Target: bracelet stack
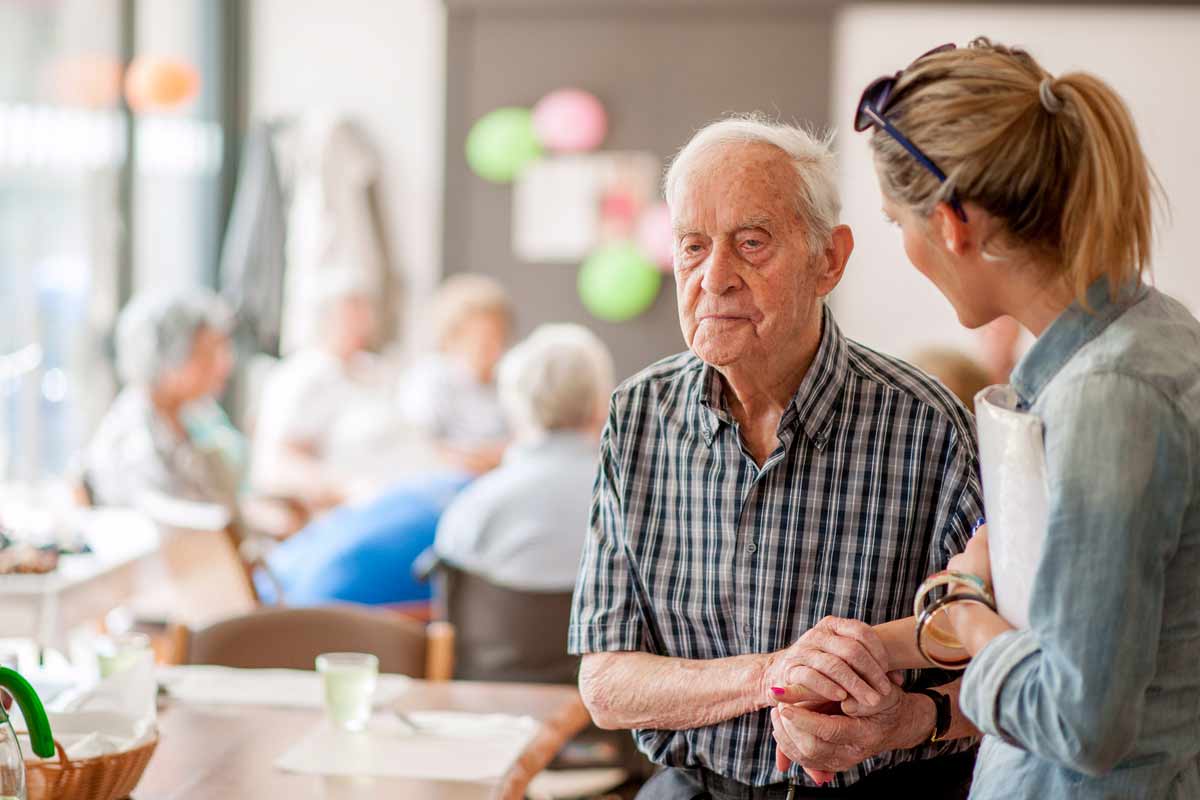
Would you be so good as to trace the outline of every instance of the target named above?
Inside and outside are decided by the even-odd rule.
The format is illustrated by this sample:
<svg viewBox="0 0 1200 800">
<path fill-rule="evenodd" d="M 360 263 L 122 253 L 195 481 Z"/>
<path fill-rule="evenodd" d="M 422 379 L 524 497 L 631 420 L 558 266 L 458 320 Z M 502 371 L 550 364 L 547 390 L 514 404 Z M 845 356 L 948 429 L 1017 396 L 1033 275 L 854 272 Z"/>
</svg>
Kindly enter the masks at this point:
<svg viewBox="0 0 1200 800">
<path fill-rule="evenodd" d="M 914 614 L 917 618 L 916 631 L 916 642 L 919 653 L 932 665 L 949 670 L 964 670 L 970 661 L 970 656 L 954 660 L 944 660 L 932 655 L 926 645 L 925 638 L 926 634 L 944 648 L 955 650 L 965 650 L 961 642 L 933 623 L 939 614 L 945 615 L 946 609 L 958 602 L 975 603 L 996 611 L 996 604 L 990 588 L 982 578 L 972 574 L 948 570 L 944 570 L 929 577 L 919 587 L 914 603 Z M 931 590 L 942 586 L 948 587 L 947 594 L 926 606 L 925 601 Z M 951 592 L 956 587 L 966 591 Z"/>
</svg>

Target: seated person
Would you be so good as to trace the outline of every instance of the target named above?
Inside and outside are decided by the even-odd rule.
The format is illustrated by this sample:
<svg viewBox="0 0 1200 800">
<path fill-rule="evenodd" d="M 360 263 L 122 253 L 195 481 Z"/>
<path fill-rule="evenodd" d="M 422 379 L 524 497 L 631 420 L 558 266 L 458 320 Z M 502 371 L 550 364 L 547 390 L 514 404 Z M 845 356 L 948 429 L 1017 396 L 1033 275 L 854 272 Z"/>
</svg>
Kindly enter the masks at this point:
<svg viewBox="0 0 1200 800">
<path fill-rule="evenodd" d="M 613 382 L 613 365 L 606 347 L 590 331 L 575 325 L 544 325 L 504 357 L 498 369 L 499 398 L 515 436 L 500 466 L 465 489 L 448 507 L 438 527 L 435 550 L 440 560 L 499 585 L 514 589 L 544 592 L 573 590 L 586 532 L 598 454 L 598 440 Z"/>
<path fill-rule="evenodd" d="M 357 423 L 355 417 L 378 411 L 370 406 L 385 395 L 377 359 L 368 349 L 373 345 L 377 330 L 369 284 L 350 275 L 323 285 L 318 299 L 319 344 L 290 354 L 270 375 L 263 391 L 254 435 L 252 482 L 261 491 L 298 496 L 313 510 L 326 509 L 341 503 L 345 498 L 342 472 L 331 463 L 333 444 L 344 427 Z"/>
<path fill-rule="evenodd" d="M 431 597 L 430 585 L 414 576 L 414 567 L 420 555 L 432 546 L 439 519 L 450 500 L 470 480 L 468 475 L 444 473 L 404 482 L 377 499 L 364 505 L 346 504 L 318 518 L 293 536 L 273 549 L 266 560 L 267 569 L 255 574 L 256 587 L 263 602 L 303 606 L 345 602 L 381 605 L 428 601 Z"/>
<path fill-rule="evenodd" d="M 418 363 L 402 383 L 400 393 L 402 417 L 435 441 L 446 462 L 479 475 L 497 465 L 509 434 L 497 395 L 494 372 L 511 334 L 513 314 L 510 298 L 500 283 L 482 275 L 458 275 L 447 280 L 435 297 L 433 315 L 436 353 Z"/>
<path fill-rule="evenodd" d="M 234 512 L 244 464 L 244 443 L 215 400 L 222 390 L 234 364 L 228 335 L 229 314 L 215 294 L 199 287 L 181 291 L 140 294 L 121 312 L 116 331 L 117 367 L 124 386 L 82 456 L 82 478 L 94 504 L 137 507 L 166 522 L 177 511 L 196 527 L 222 527 Z"/>
</svg>

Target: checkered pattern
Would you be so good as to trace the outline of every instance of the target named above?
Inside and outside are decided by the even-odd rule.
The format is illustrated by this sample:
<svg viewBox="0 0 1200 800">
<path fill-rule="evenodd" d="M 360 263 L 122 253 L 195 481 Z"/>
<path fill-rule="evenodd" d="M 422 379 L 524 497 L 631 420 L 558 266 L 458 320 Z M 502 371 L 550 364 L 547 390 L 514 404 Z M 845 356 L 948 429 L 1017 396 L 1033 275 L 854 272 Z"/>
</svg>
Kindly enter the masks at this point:
<svg viewBox="0 0 1200 800">
<path fill-rule="evenodd" d="M 680 354 L 655 364 L 617 388 L 603 440 L 588 537 L 577 586 L 569 643 L 572 652 L 637 651 L 688 659 L 711 659 L 783 649 L 826 615 L 856 618 L 874 624 L 910 615 L 917 585 L 965 546 L 982 506 L 972 419 L 944 387 L 916 369 L 844 338 L 827 309 L 818 354 L 778 426 L 779 446 L 760 470 L 744 446 L 722 397 L 720 374 L 691 354 Z M 637 730 L 638 744 L 655 762 L 672 766 L 703 767 L 743 783 L 760 786 L 786 779 L 774 766 L 774 744 L 767 710 L 711 726 L 685 731 Z M 844 786 L 879 768 L 963 749 L 965 741 L 878 755 L 836 779 Z M 792 779 L 803 781 L 803 773 L 793 767 Z"/>
</svg>

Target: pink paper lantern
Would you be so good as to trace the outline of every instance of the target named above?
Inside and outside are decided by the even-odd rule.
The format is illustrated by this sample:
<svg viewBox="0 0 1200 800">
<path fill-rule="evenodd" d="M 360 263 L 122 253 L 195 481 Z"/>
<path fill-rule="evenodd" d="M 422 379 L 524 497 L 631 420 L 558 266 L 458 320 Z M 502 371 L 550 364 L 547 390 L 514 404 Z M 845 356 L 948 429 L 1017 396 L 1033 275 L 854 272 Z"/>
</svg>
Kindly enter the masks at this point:
<svg viewBox="0 0 1200 800">
<path fill-rule="evenodd" d="M 579 89 L 559 89 L 544 96 L 533 109 L 533 126 L 538 139 L 545 148 L 557 152 L 580 152 L 592 150 L 601 144 L 607 132 L 607 116 L 603 106 L 594 95 Z"/>
<path fill-rule="evenodd" d="M 637 231 L 637 241 L 640 248 L 648 257 L 666 271 L 672 270 L 675 244 L 669 209 L 665 203 L 657 203 L 647 208 L 639 220 Z"/>
</svg>

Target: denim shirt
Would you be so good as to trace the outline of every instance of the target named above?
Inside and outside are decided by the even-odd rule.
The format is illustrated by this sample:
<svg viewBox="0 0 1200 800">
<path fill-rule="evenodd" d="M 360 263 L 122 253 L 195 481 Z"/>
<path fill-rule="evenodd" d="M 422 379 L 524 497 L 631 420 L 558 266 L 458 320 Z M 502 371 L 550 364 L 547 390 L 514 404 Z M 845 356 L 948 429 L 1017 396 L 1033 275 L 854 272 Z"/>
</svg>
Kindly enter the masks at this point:
<svg viewBox="0 0 1200 800">
<path fill-rule="evenodd" d="M 1180 303 L 1141 283 L 1127 285 L 1114 302 L 1103 279 L 1088 288 L 1090 313 L 1074 303 L 1047 329 L 1014 372 L 1012 383 L 1024 406 L 1043 420 L 1048 473 L 1049 527 L 1032 594 L 1030 629 L 1006 632 L 987 644 L 967 669 L 959 698 L 964 712 L 985 734 L 971 795 L 978 800 L 1037 798 L 1103 799 L 1200 798 L 1200 477 L 1200 324 Z"/>
</svg>

